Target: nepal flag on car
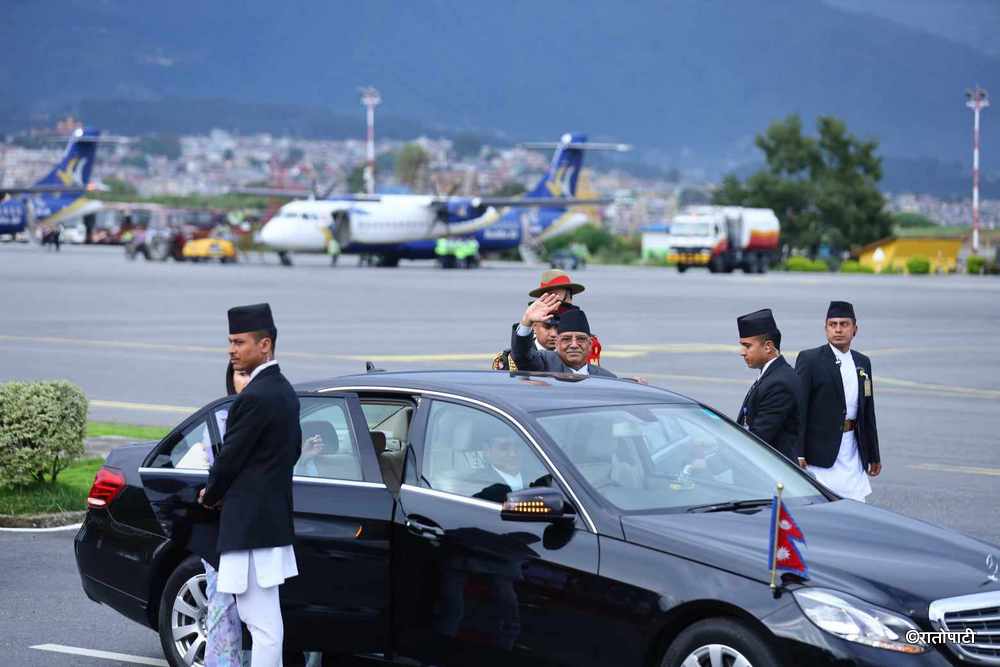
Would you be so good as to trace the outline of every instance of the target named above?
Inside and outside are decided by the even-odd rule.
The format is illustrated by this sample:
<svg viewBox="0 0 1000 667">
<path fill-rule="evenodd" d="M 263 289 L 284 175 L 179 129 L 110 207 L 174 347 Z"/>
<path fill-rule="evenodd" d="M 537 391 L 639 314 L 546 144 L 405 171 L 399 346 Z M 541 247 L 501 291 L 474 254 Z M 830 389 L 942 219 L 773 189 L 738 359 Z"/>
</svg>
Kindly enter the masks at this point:
<svg viewBox="0 0 1000 667">
<path fill-rule="evenodd" d="M 772 585 L 776 585 L 776 571 L 781 570 L 795 573 L 804 579 L 809 577 L 808 567 L 798 544 L 805 545 L 805 537 L 787 508 L 781 501 L 780 493 L 774 497 L 772 505 L 770 541 L 769 553 L 772 578 Z"/>
</svg>

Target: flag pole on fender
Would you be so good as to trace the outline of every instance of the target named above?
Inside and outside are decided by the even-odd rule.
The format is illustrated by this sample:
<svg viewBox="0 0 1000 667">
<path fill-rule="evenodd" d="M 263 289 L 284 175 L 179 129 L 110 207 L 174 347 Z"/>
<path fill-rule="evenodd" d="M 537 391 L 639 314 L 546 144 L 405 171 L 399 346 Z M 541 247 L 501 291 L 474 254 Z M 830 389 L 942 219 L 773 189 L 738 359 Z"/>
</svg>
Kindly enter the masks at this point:
<svg viewBox="0 0 1000 667">
<path fill-rule="evenodd" d="M 778 595 L 777 578 L 777 556 L 779 528 L 779 524 L 781 513 L 781 500 L 783 489 L 783 484 L 778 482 L 776 488 L 776 495 L 773 502 L 772 509 L 770 541 L 770 586 L 772 593 L 776 596 Z"/>
</svg>

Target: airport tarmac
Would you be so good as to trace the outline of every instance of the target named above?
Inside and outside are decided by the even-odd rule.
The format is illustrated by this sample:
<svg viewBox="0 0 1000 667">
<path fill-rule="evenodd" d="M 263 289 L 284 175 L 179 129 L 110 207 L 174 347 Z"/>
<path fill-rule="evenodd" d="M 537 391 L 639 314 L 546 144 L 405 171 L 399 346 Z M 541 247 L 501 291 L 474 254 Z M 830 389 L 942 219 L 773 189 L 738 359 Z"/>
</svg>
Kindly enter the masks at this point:
<svg viewBox="0 0 1000 667">
<path fill-rule="evenodd" d="M 405 263 L 398 269 L 358 268 L 351 257 L 332 268 L 324 257 L 297 257 L 295 268 L 280 267 L 275 260 L 239 265 L 156 263 L 126 260 L 120 248 L 65 246 L 61 254 L 19 244 L 0 244 L 0 279 L 7 286 L 0 295 L 0 380 L 66 378 L 80 385 L 92 400 L 91 419 L 170 425 L 223 392 L 228 306 L 269 300 L 279 328 L 278 359 L 292 382 L 363 372 L 366 359 L 385 369 L 487 368 L 494 353 L 509 344 L 510 325 L 520 317 L 542 268 L 495 262 L 475 271 L 440 271 L 431 263 Z M 621 375 L 643 375 L 653 383 L 692 396 L 733 416 L 754 376 L 737 355 L 735 316 L 762 307 L 772 307 L 782 331 L 786 355 L 824 343 L 823 320 L 828 300 L 841 298 L 855 303 L 861 331 L 854 347 L 872 356 L 884 473 L 874 481 L 873 503 L 999 544 L 1000 458 L 1000 356 L 996 352 L 1000 319 L 1000 280 L 989 278 L 801 274 L 723 275 L 639 267 L 591 267 L 573 276 L 588 287 L 577 299 L 604 345 L 604 365 Z"/>
</svg>

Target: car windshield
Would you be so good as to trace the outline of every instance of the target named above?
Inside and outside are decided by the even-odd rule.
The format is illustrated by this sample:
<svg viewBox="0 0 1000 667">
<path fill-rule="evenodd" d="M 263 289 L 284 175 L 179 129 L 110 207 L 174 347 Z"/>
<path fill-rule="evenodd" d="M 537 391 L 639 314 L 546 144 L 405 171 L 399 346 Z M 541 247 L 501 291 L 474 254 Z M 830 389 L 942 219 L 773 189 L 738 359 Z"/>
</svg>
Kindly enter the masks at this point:
<svg viewBox="0 0 1000 667">
<path fill-rule="evenodd" d="M 707 222 L 685 222 L 675 221 L 670 228 L 670 234 L 677 236 L 709 236 L 711 233 L 711 223 Z"/>
<path fill-rule="evenodd" d="M 541 412 L 535 415 L 539 424 L 596 493 L 622 512 L 697 510 L 720 504 L 772 498 L 778 481 L 784 485 L 783 498 L 800 502 L 823 499 L 822 495 L 793 464 L 707 408 L 693 405 L 631 405 Z"/>
</svg>

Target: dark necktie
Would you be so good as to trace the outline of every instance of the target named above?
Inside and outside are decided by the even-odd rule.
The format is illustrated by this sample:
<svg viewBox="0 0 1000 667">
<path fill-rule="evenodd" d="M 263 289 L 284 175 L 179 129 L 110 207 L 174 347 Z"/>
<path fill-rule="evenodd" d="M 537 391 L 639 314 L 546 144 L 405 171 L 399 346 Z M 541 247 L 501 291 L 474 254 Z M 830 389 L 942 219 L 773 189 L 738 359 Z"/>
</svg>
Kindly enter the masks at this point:
<svg viewBox="0 0 1000 667">
<path fill-rule="evenodd" d="M 751 386 L 746 394 L 741 407 L 737 423 L 742 426 L 747 426 L 749 419 L 749 404 L 752 396 L 759 382 L 760 378 L 760 376 Z"/>
</svg>

